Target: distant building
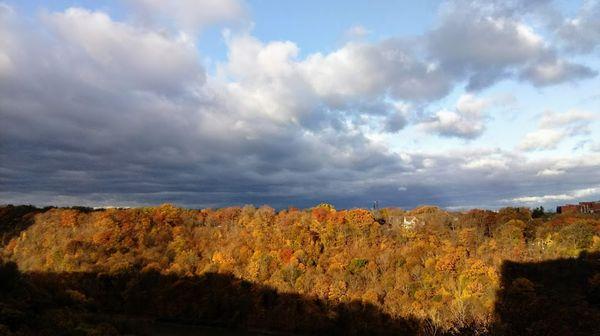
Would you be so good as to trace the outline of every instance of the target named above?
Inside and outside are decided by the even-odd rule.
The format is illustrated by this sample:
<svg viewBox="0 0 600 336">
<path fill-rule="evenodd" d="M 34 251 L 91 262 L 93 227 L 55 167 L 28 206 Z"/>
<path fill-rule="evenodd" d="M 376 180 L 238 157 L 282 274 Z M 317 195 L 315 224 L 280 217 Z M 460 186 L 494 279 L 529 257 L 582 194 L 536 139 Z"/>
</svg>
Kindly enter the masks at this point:
<svg viewBox="0 0 600 336">
<path fill-rule="evenodd" d="M 556 212 L 559 213 L 600 213 L 600 201 L 596 201 L 592 202 L 580 202 L 577 205 L 573 204 L 562 205 L 557 207 Z"/>
<path fill-rule="evenodd" d="M 580 209 L 578 205 L 571 204 L 567 204 L 567 205 L 558 206 L 556 212 L 559 213 L 576 213 L 580 212 Z"/>
<path fill-rule="evenodd" d="M 600 201 L 595 201 L 597 202 L 580 202 L 579 204 L 581 208 L 581 212 L 586 213 L 600 213 Z"/>
<path fill-rule="evenodd" d="M 403 219 L 403 227 L 407 229 L 411 229 L 415 227 L 415 226 L 418 222 L 417 218 L 413 216 L 411 217 L 406 217 L 406 215 Z"/>
</svg>

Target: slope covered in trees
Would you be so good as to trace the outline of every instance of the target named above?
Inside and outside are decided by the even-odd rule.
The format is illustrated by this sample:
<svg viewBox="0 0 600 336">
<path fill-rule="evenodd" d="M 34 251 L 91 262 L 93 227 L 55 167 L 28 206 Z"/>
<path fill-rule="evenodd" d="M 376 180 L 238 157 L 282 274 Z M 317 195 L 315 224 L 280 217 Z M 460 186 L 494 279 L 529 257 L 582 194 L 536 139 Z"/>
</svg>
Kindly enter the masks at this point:
<svg viewBox="0 0 600 336">
<path fill-rule="evenodd" d="M 46 311 L 49 303 L 64 302 L 54 309 L 66 316 L 79 316 L 72 325 L 91 325 L 108 330 L 97 317 L 101 314 L 127 314 L 190 323 L 215 324 L 229 327 L 287 332 L 381 333 L 396 332 L 411 334 L 471 333 L 522 334 L 530 324 L 519 319 L 535 320 L 549 331 L 558 330 L 552 324 L 568 325 L 573 334 L 594 332 L 600 321 L 600 264 L 600 218 L 596 215 L 539 215 L 533 218 L 528 208 L 508 208 L 492 211 L 447 212 L 435 207 L 422 207 L 409 211 L 393 208 L 371 211 L 362 209 L 338 210 L 325 204 L 304 211 L 292 208 L 278 212 L 268 207 L 255 207 L 191 210 L 165 205 L 159 207 L 94 211 L 82 209 L 30 209 L 34 214 L 20 213 L 11 217 L 10 234 L 1 251 L 3 261 L 17 264 L 19 271 L 8 264 L 4 266 L 3 284 L 11 283 L 14 290 L 6 291 L 0 302 L 22 319 L 0 319 L 0 328 L 14 332 L 25 329 L 24 314 L 29 311 Z M 563 319 L 547 318 L 552 313 L 530 316 L 512 306 L 515 301 L 532 305 L 566 307 L 581 314 L 560 315 Z M 47 318 L 47 326 L 60 325 L 65 318 L 55 320 Z M 557 269 L 569 269 L 578 270 L 557 276 Z M 117 333 L 124 327 L 114 324 L 111 330 Z M 19 218 L 29 221 L 27 225 L 18 225 Z M 18 208 L 4 209 L 3 216 Z M 216 316 L 215 309 L 226 312 Z M 576 320 L 582 314 L 585 321 Z"/>
</svg>

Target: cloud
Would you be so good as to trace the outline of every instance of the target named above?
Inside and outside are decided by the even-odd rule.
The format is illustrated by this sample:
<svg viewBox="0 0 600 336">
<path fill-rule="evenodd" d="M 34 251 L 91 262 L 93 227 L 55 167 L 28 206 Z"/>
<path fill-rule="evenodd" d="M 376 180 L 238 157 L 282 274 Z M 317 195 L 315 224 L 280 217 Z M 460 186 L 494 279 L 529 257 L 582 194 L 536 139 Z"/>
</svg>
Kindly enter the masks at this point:
<svg viewBox="0 0 600 336">
<path fill-rule="evenodd" d="M 301 66 L 303 73 L 318 93 L 334 103 L 358 96 L 363 97 L 377 97 L 386 91 L 391 98 L 412 101 L 429 101 L 438 99 L 444 96 L 449 92 L 451 85 L 451 79 L 444 71 L 433 64 L 419 59 L 412 52 L 410 47 L 403 40 L 389 39 L 374 44 L 354 42 L 350 42 L 341 48 L 328 54 L 315 53 L 309 56 Z"/>
<path fill-rule="evenodd" d="M 467 90 L 476 91 L 488 87 L 502 79 L 518 77 L 537 86 L 545 86 L 594 77 L 598 73 L 585 65 L 574 63 L 558 57 L 556 48 L 552 45 L 525 20 L 527 14 L 535 13 L 542 17 L 548 16 L 550 12 L 554 13 L 548 1 L 514 1 L 503 3 L 495 1 L 471 1 L 457 0 L 448 2 L 443 8 L 437 27 L 428 33 L 425 38 L 426 49 L 433 59 L 437 60 L 442 68 L 454 75 L 457 80 L 464 78 L 467 80 Z"/>
<path fill-rule="evenodd" d="M 137 13 L 143 21 L 160 25 L 166 21 L 172 25 L 177 29 L 193 33 L 209 25 L 226 21 L 241 20 L 246 14 L 245 6 L 242 1 L 234 0 L 172 0 L 168 1 L 156 0 L 125 0 L 136 9 L 135 13 Z"/>
<path fill-rule="evenodd" d="M 364 38 L 370 34 L 371 34 L 371 31 L 361 25 L 356 25 L 347 29 L 344 33 L 344 35 L 345 39 L 350 40 L 360 39 Z"/>
<path fill-rule="evenodd" d="M 219 64 L 218 73 L 229 93 L 242 104 L 245 115 L 261 115 L 282 123 L 297 123 L 309 129 L 333 127 L 338 129 L 342 124 L 358 126 L 370 122 L 375 119 L 382 119 L 383 129 L 388 132 L 396 132 L 407 125 L 408 110 L 402 100 L 418 102 L 438 99 L 446 94 L 450 84 L 442 74 L 417 59 L 398 41 L 385 41 L 375 44 L 368 44 L 351 42 L 328 54 L 311 54 L 302 60 L 298 57 L 299 49 L 292 41 L 263 42 L 248 34 L 227 35 L 227 44 L 229 49 L 227 62 Z"/>
<path fill-rule="evenodd" d="M 152 24 L 115 19 L 104 12 L 75 8 L 28 18 L 6 9 L 0 9 L 0 175 L 0 202 L 22 202 L 42 204 L 129 205 L 157 204 L 167 201 L 188 206 L 220 206 L 246 203 L 309 206 L 319 200 L 328 200 L 340 206 L 370 205 L 374 197 L 386 204 L 406 206 L 428 203 L 451 206 L 461 204 L 501 205 L 498 200 L 532 193 L 564 193 L 589 183 L 600 184 L 600 159 L 587 152 L 579 158 L 534 160 L 518 152 L 485 149 L 453 148 L 440 153 L 411 145 L 418 140 L 406 136 L 415 122 L 432 134 L 472 139 L 484 132 L 489 113 L 500 101 L 468 93 L 460 97 L 453 108 L 436 112 L 422 120 L 419 112 L 445 96 L 464 80 L 496 80 L 487 76 L 485 63 L 500 74 L 536 61 L 520 50 L 517 56 L 487 55 L 475 50 L 455 64 L 448 58 L 429 55 L 419 41 L 392 38 L 375 42 L 351 41 L 330 52 L 303 55 L 293 41 L 262 41 L 247 32 L 233 31 L 226 35 L 227 58 L 219 63 L 214 75 L 206 72 L 193 39 L 176 31 L 188 27 L 176 10 L 151 14 Z M 585 115 L 565 117 L 548 115 L 543 127 L 567 123 L 564 131 L 570 134 L 585 129 Z M 514 32 L 518 24 L 505 18 L 481 21 L 484 26 L 506 21 L 497 33 Z M 194 28 L 234 16 L 215 14 L 214 18 L 189 19 Z M 563 170 L 559 182 L 552 176 L 538 176 L 538 171 Z M 385 140 L 389 137 L 404 145 L 400 151 Z M 174 5 L 149 3 L 150 8 Z M 532 188 L 531 180 L 542 181 Z"/>
<path fill-rule="evenodd" d="M 489 157 L 479 158 L 465 163 L 461 166 L 467 169 L 483 169 L 490 170 L 488 169 L 501 170 L 508 169 L 508 162 L 506 158 L 501 156 L 491 156 Z"/>
<path fill-rule="evenodd" d="M 443 109 L 435 112 L 433 116 L 421 123 L 421 127 L 427 132 L 437 134 L 441 136 L 462 138 L 467 139 L 473 139 L 479 137 L 483 132 L 485 128 L 484 122 L 485 116 L 483 111 L 490 106 L 490 101 L 482 98 L 478 98 L 470 94 L 465 94 L 460 97 L 457 102 L 454 110 L 449 110 Z"/>
<path fill-rule="evenodd" d="M 535 175 L 540 176 L 556 176 L 561 175 L 565 173 L 565 171 L 556 169 L 547 168 L 540 171 Z"/>
<path fill-rule="evenodd" d="M 8 29 L 15 19 L 15 14 L 13 9 L 4 3 L 0 3 L 0 44 L 3 48 L 0 51 L 0 78 L 9 74 L 13 69 L 13 63 L 5 49 L 10 45 L 15 43 L 11 37 L 8 33 Z"/>
<path fill-rule="evenodd" d="M 407 104 L 395 104 L 394 108 L 395 110 L 385 119 L 383 129 L 386 132 L 395 133 L 407 126 L 408 122 L 407 118 L 408 110 L 412 107 Z"/>
<path fill-rule="evenodd" d="M 53 46 L 63 59 L 71 61 L 64 66 L 74 65 L 84 81 L 91 83 L 129 89 L 152 90 L 162 93 L 181 89 L 191 82 L 204 81 L 203 68 L 198 64 L 195 46 L 191 43 L 151 31 L 138 28 L 122 23 L 113 21 L 108 15 L 102 12 L 94 12 L 79 8 L 69 8 L 65 12 L 46 15 L 43 19 L 48 26 L 49 30 L 58 41 Z"/>
<path fill-rule="evenodd" d="M 333 113 L 332 120 L 342 118 L 345 112 L 331 108 L 319 109 L 321 99 L 299 70 L 301 64 L 294 60 L 294 44 L 283 42 L 264 44 L 248 39 L 232 42 L 229 62 L 225 67 L 231 80 L 207 77 L 197 60 L 197 51 L 186 41 L 110 19 L 106 13 L 69 8 L 66 12 L 45 15 L 34 29 L 24 24 L 7 25 L 3 33 L 11 38 L 1 40 L 20 42 L 1 46 L 14 68 L 0 84 L 0 121 L 5 128 L 0 149 L 2 192 L 0 199 L 22 199 L 27 194 L 32 202 L 43 202 L 78 200 L 82 203 L 131 202 L 138 204 L 168 201 L 188 205 L 201 205 L 243 203 L 257 201 L 280 204 L 293 194 L 295 201 L 306 205 L 317 195 L 338 195 L 344 182 L 358 194 L 366 189 L 357 182 L 368 184 L 380 176 L 407 169 L 403 160 L 383 146 L 373 143 L 354 125 L 343 122 L 319 126 L 318 133 L 300 123 L 307 113 Z"/>
<path fill-rule="evenodd" d="M 563 113 L 558 113 L 550 111 L 546 111 L 540 116 L 539 127 L 536 131 L 531 132 L 525 135 L 520 144 L 519 148 L 526 151 L 539 150 L 546 150 L 555 149 L 559 143 L 567 138 L 588 133 L 590 124 L 599 118 L 590 112 L 575 110 L 570 110 Z"/>
<path fill-rule="evenodd" d="M 596 0 L 584 0 L 578 14 L 574 17 L 570 18 L 566 18 L 558 28 L 558 35 L 567 49 L 574 52 L 583 53 L 592 53 L 600 44 L 600 23 L 598 19 L 600 16 L 600 2 Z"/>
<path fill-rule="evenodd" d="M 465 19 L 470 13 L 455 13 L 444 18 L 439 28 L 431 32 L 429 37 L 430 51 L 443 63 L 457 71 L 480 71 L 484 69 L 520 64 L 540 55 L 543 49 L 543 39 L 529 27 L 522 23 L 505 18 L 477 17 L 470 19 Z M 505 48 L 508 44 L 512 48 Z M 489 41 L 495 41 L 491 45 Z"/>
<path fill-rule="evenodd" d="M 569 62 L 564 60 L 553 59 L 551 60 L 537 63 L 525 69 L 521 74 L 521 78 L 529 81 L 536 86 L 540 87 L 545 86 L 595 77 L 597 72 L 586 66 Z"/>
<path fill-rule="evenodd" d="M 540 129 L 533 132 L 527 133 L 522 140 L 519 146 L 520 149 L 528 151 L 535 150 L 544 150 L 555 149 L 559 143 L 567 137 L 567 135 L 564 131 L 560 130 L 552 129 Z"/>
<path fill-rule="evenodd" d="M 542 114 L 540 118 L 540 127 L 545 128 L 565 127 L 571 129 L 571 133 L 576 133 L 578 134 L 583 133 L 587 130 L 587 126 L 592 122 L 599 119 L 598 115 L 587 111 L 572 109 L 564 113 L 559 113 L 551 111 L 547 111 Z"/>
<path fill-rule="evenodd" d="M 448 6 L 442 14 L 440 22 L 426 37 L 427 49 L 432 56 L 439 61 L 442 67 L 456 76 L 468 78 L 468 90 L 476 90 L 489 86 L 499 79 L 507 76 L 512 67 L 521 66 L 539 57 L 544 51 L 544 42 L 542 37 L 537 34 L 527 25 L 511 17 L 491 16 L 482 13 L 477 5 L 472 3 L 461 3 Z"/>
<path fill-rule="evenodd" d="M 581 189 L 574 190 L 567 193 L 559 194 L 551 194 L 539 196 L 528 196 L 513 198 L 509 202 L 521 203 L 538 204 L 546 202 L 565 201 L 569 201 L 600 195 L 600 186 L 596 187 Z"/>
</svg>

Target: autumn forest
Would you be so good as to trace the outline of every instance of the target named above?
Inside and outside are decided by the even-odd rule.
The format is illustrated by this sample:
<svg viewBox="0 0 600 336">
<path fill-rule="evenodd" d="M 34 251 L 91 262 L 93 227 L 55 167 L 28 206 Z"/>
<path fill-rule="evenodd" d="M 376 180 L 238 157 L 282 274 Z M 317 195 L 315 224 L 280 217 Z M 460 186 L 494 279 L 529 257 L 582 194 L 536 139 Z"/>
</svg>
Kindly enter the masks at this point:
<svg viewBox="0 0 600 336">
<path fill-rule="evenodd" d="M 7 206 L 0 208 L 1 251 L 0 290 L 0 334 L 15 335 L 85 335 L 152 334 L 139 324 L 164 323 L 242 331 L 247 333 L 440 335 L 445 334 L 543 335 L 588 334 L 598 331 L 600 324 L 600 216 L 592 214 L 550 214 L 525 208 L 450 212 L 428 205 L 408 211 L 395 208 L 337 210 L 327 203 L 305 210 L 291 208 L 279 211 L 267 206 L 193 210 L 166 205 L 155 207 L 125 209 L 41 208 L 26 206 Z"/>
</svg>

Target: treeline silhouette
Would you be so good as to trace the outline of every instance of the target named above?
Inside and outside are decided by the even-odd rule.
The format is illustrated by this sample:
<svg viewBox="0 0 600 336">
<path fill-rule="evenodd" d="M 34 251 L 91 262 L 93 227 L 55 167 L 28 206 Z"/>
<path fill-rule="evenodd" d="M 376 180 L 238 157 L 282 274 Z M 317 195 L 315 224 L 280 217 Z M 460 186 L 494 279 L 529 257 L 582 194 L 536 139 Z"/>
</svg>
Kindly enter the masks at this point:
<svg viewBox="0 0 600 336">
<path fill-rule="evenodd" d="M 0 276 L 1 288 L 12 288 L 0 294 L 0 332 L 23 334 L 56 334 L 56 330 L 70 330 L 74 334 L 146 333 L 130 323 L 133 318 L 265 332 L 308 334 L 395 334 L 418 335 L 464 334 L 532 335 L 589 334 L 598 333 L 600 273 L 597 253 L 600 249 L 600 217 L 596 215 L 538 213 L 534 219 L 528 208 L 506 208 L 498 211 L 478 210 L 451 213 L 429 205 L 409 211 L 393 208 L 370 211 L 364 209 L 338 210 L 324 204 L 306 210 L 241 207 L 194 210 L 165 205 L 158 207 L 107 210 L 6 207 L 0 211 L 0 233 L 9 237 L 0 252 L 5 263 Z"/>
</svg>

